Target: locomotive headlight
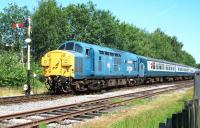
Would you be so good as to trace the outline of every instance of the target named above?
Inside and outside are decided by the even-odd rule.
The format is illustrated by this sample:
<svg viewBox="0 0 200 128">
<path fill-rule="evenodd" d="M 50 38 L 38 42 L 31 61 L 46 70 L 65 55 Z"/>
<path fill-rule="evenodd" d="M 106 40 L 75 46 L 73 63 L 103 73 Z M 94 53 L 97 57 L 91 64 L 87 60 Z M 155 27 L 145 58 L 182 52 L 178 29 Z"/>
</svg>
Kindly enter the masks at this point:
<svg viewBox="0 0 200 128">
<path fill-rule="evenodd" d="M 68 63 L 68 58 L 66 57 L 62 59 L 62 66 L 69 66 Z"/>
<path fill-rule="evenodd" d="M 42 57 L 41 65 L 44 66 L 49 66 L 49 58 L 47 57 Z"/>
</svg>

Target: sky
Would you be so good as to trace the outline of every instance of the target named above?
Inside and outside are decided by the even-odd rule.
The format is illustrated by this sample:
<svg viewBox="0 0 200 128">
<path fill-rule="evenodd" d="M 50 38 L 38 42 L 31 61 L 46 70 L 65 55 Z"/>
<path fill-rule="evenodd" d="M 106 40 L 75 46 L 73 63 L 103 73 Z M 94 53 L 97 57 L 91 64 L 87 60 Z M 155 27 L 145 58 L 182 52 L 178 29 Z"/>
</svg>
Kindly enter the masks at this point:
<svg viewBox="0 0 200 128">
<path fill-rule="evenodd" d="M 184 50 L 191 54 L 195 59 L 197 63 L 200 63 L 200 12 L 200 0 L 92 0 L 98 9 L 103 9 L 108 10 L 121 21 L 125 21 L 126 22 L 134 25 L 149 32 L 153 32 L 157 28 L 159 28 L 167 34 L 171 36 L 176 36 L 180 42 L 184 44 L 183 50 Z M 33 12 L 38 6 L 38 0 L 0 0 L 0 11 L 10 3 L 15 3 L 21 6 L 25 5 Z M 57 0 L 58 5 L 62 5 L 64 7 L 72 3 L 76 4 L 79 3 L 87 3 L 89 0 Z"/>
</svg>

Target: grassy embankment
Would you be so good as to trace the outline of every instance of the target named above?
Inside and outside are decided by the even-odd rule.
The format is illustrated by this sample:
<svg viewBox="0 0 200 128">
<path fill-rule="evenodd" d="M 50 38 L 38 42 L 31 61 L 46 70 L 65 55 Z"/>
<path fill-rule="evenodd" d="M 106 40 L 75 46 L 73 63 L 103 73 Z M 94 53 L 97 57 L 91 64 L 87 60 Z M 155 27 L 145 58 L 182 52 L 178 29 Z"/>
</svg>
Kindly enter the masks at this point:
<svg viewBox="0 0 200 128">
<path fill-rule="evenodd" d="M 158 128 L 160 122 L 165 122 L 167 117 L 171 117 L 172 114 L 176 112 L 181 111 L 184 105 L 184 101 L 191 99 L 193 94 L 191 89 L 190 89 L 186 91 L 179 91 L 179 93 L 175 92 L 170 93 L 166 94 L 163 94 L 152 99 L 136 100 L 130 102 L 128 106 L 129 106 L 128 109 L 125 109 L 118 112 L 113 112 L 105 115 L 97 119 L 75 126 L 75 128 Z M 117 99 L 114 101 L 118 101 L 121 99 Z"/>
<path fill-rule="evenodd" d="M 24 95 L 23 86 L 19 87 L 0 87 L 0 96 L 13 96 Z M 34 94 L 39 94 L 40 93 L 47 92 L 47 89 L 45 88 L 45 84 L 44 86 L 33 87 L 33 89 L 32 90 Z"/>
</svg>

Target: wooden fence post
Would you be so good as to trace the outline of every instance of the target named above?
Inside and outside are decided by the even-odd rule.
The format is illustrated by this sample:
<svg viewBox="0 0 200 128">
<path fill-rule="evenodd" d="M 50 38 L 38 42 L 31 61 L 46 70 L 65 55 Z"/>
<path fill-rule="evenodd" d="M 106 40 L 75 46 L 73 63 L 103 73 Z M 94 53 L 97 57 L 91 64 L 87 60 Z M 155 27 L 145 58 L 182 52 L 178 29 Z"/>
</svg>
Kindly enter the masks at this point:
<svg viewBox="0 0 200 128">
<path fill-rule="evenodd" d="M 198 72 L 195 72 L 195 76 L 194 89 L 194 101 L 196 98 L 195 104 L 195 108 L 196 112 L 195 110 L 196 117 L 195 122 L 196 120 L 195 124 L 196 122 L 196 127 L 199 128 L 200 128 L 200 109 L 199 111 L 200 107 L 200 102 L 199 104 L 200 100 L 200 71 L 196 71 Z"/>
<path fill-rule="evenodd" d="M 200 99 L 198 99 L 197 102 L 197 122 L 198 128 L 200 128 Z"/>
</svg>

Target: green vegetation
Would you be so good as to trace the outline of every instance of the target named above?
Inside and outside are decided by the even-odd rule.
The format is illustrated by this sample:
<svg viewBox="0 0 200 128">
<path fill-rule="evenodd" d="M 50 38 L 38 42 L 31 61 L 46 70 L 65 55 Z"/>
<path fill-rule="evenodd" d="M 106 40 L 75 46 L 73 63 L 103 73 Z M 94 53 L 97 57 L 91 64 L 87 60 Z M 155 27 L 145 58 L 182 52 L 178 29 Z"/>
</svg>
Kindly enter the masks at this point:
<svg viewBox="0 0 200 128">
<path fill-rule="evenodd" d="M 166 104 L 159 104 L 157 107 L 157 109 L 150 109 L 141 113 L 138 115 L 131 117 L 127 117 L 121 121 L 118 122 L 111 127 L 116 128 L 158 128 L 160 122 L 165 122 L 167 118 L 172 116 L 172 114 L 176 112 L 181 111 L 184 105 L 184 102 L 192 98 L 192 94 L 191 92 L 186 95 L 182 95 L 182 97 L 175 102 Z M 144 102 L 142 99 L 141 103 L 139 99 L 137 102 L 138 102 L 144 105 L 144 104 L 148 105 L 150 103 L 148 102 Z"/>
<path fill-rule="evenodd" d="M 31 45 L 33 58 L 36 63 L 35 67 L 39 67 L 41 56 L 47 52 L 55 49 L 66 40 L 77 40 L 109 47 L 132 52 L 141 55 L 185 64 L 193 66 L 197 66 L 194 58 L 190 54 L 183 50 L 183 44 L 174 36 L 170 36 L 165 33 L 159 28 L 151 33 L 137 27 L 128 23 L 119 21 L 109 10 L 99 10 L 92 2 L 88 2 L 88 4 L 71 4 L 66 7 L 58 6 L 55 0 L 40 0 L 38 8 L 31 14 L 26 6 L 20 7 L 15 4 L 10 4 L 0 12 L 0 51 L 1 61 L 5 61 L 3 59 L 4 53 L 9 52 L 6 54 L 14 54 L 13 58 L 16 65 L 9 67 L 9 64 L 5 65 L 1 64 L 1 72 L 4 72 L 3 75 L 8 74 L 8 76 L 1 76 L 0 81 L 0 86 L 13 85 L 13 84 L 18 85 L 24 83 L 24 69 L 20 68 L 22 55 L 21 52 L 24 45 L 24 40 L 26 37 L 26 29 L 21 28 L 17 29 L 13 29 L 12 26 L 15 23 L 23 23 L 30 14 L 33 22 L 32 27 L 32 41 Z M 19 74 L 22 74 L 17 79 L 17 83 L 12 83 L 13 79 Z M 26 56 L 24 56 L 24 62 L 26 62 Z M 8 70 L 3 68 L 8 67 Z"/>
<path fill-rule="evenodd" d="M 39 128 L 47 128 L 47 125 L 45 123 L 41 123 L 39 126 Z"/>
<path fill-rule="evenodd" d="M 41 1 L 38 8 L 33 15 L 33 38 L 35 45 L 36 49 L 35 56 L 38 60 L 45 53 L 50 50 L 56 49 L 61 43 L 67 40 L 74 40 L 83 41 L 87 42 L 101 45 L 132 52 L 138 54 L 150 57 L 172 61 L 189 65 L 196 66 L 195 59 L 188 53 L 182 49 L 183 45 L 175 36 L 172 37 L 166 34 L 159 28 L 154 31 L 155 32 L 150 33 L 125 22 L 121 22 L 107 10 L 101 10 L 97 9 L 95 5 L 91 1 L 87 4 L 72 4 L 66 7 L 59 7 L 54 0 L 50 0 L 48 1 Z"/>
<path fill-rule="evenodd" d="M 160 122 L 165 122 L 168 117 L 172 117 L 170 116 L 175 112 L 177 112 L 181 110 L 183 106 L 183 102 L 185 101 L 181 101 L 177 102 L 173 103 L 175 104 L 170 104 L 166 106 L 160 107 L 156 109 L 146 111 L 142 113 L 141 114 L 134 117 L 126 117 L 124 120 L 120 121 L 112 126 L 114 128 L 158 128 Z"/>
<path fill-rule="evenodd" d="M 26 83 L 26 75 L 27 77 L 25 64 L 24 66 L 20 63 L 19 59 L 20 60 L 19 56 L 14 52 L 14 53 L 10 51 L 6 52 L 5 51 L 1 54 L 0 55 L 0 87 L 11 86 L 24 86 L 22 85 Z M 34 74 L 35 72 L 38 76 L 35 77 L 37 78 L 33 78 L 33 74 L 31 77 L 31 83 L 34 83 L 35 87 L 39 87 L 44 85 L 39 81 L 39 75 L 41 75 L 41 68 L 37 66 L 39 65 L 33 63 L 32 66 L 33 69 L 34 67 Z"/>
<path fill-rule="evenodd" d="M 18 86 L 25 82 L 26 78 L 26 70 L 18 63 L 18 59 L 17 55 L 10 52 L 3 52 L 3 54 L 0 54 L 0 64 L 1 62 L 0 67 L 0 85 L 3 86 L 11 86 L 15 85 Z"/>
<path fill-rule="evenodd" d="M 151 99 L 135 99 L 130 101 L 126 104 L 129 106 L 140 105 L 142 105 L 146 104 L 151 101 Z M 114 100 L 113 98 L 111 102 L 114 103 L 119 102 L 125 100 L 122 98 L 114 98 Z"/>
<path fill-rule="evenodd" d="M 134 116 L 133 117 L 129 116 L 126 117 L 122 120 L 116 123 L 111 126 L 113 128 L 157 128 L 160 122 L 165 122 L 168 117 L 171 117 L 172 114 L 179 111 L 183 108 L 184 104 L 184 101 L 186 101 L 192 98 L 192 96 L 190 92 L 188 95 L 184 95 L 178 100 L 172 104 L 168 104 L 164 106 L 158 106 L 158 108 L 156 109 L 150 109 L 141 113 L 141 114 Z M 128 104 L 129 108 L 130 107 L 141 105 L 149 105 L 152 100 L 150 99 L 138 99 L 136 100 L 131 100 Z M 122 100 L 122 99 L 118 98 L 120 99 L 116 99 L 112 102 L 118 102 Z"/>
<path fill-rule="evenodd" d="M 131 100 L 128 104 L 128 106 L 134 106 L 139 105 L 143 105 L 147 104 L 153 100 L 151 99 L 134 99 L 136 100 Z"/>
<path fill-rule="evenodd" d="M 197 68 L 199 68 L 200 70 L 200 64 L 197 64 Z"/>
<path fill-rule="evenodd" d="M 119 112 L 109 113 L 97 119 L 87 123 L 81 124 L 74 127 L 76 128 L 83 128 L 81 127 L 90 128 L 158 128 L 159 123 L 161 122 L 165 122 L 167 118 L 171 117 L 173 113 L 175 113 L 181 111 L 184 105 L 184 102 L 190 99 L 192 99 L 193 93 L 193 91 L 194 90 L 190 89 L 186 91 L 181 93 L 173 92 L 167 94 L 163 94 L 149 99 L 133 100 L 128 103 L 129 107 L 118 111 Z M 120 99 L 116 99 L 116 103 L 118 100 L 122 100 Z"/>
</svg>

